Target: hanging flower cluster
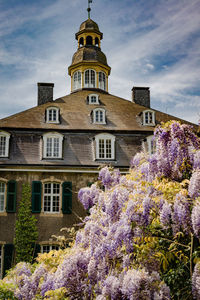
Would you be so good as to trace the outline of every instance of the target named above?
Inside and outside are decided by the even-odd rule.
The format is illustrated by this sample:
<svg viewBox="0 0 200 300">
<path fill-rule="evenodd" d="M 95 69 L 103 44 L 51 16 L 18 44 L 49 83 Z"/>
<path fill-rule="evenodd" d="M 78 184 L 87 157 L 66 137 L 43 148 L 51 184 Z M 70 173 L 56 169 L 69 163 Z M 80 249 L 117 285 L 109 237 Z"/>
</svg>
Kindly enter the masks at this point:
<svg viewBox="0 0 200 300">
<path fill-rule="evenodd" d="M 85 219 L 85 224 L 83 228 L 77 231 L 76 238 L 71 248 L 63 251 L 60 260 L 57 264 L 53 263 L 54 254 L 49 253 L 49 260 L 45 260 L 40 257 L 40 261 L 33 271 L 31 267 L 23 264 L 17 266 L 3 281 L 11 283 L 15 286 L 14 291 L 17 299 L 66 299 L 129 300 L 134 299 L 149 300 L 186 299 L 200 299 L 200 269 L 198 263 L 200 256 L 199 250 L 200 222 L 200 140 L 192 131 L 191 127 L 187 125 L 182 125 L 177 122 L 171 122 L 157 128 L 155 134 L 157 145 L 157 152 L 150 157 L 143 153 L 138 154 L 132 159 L 130 173 L 123 176 L 116 170 L 106 167 L 100 171 L 98 184 L 94 184 L 89 188 L 84 188 L 79 191 L 79 199 L 83 205 L 91 213 Z"/>
</svg>

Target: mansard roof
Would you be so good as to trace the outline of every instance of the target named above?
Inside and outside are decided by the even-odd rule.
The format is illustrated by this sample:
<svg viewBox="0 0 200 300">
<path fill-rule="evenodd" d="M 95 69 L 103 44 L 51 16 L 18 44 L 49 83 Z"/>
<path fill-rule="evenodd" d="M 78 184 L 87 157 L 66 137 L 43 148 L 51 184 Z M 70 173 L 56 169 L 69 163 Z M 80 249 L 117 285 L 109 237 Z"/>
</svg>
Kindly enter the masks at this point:
<svg viewBox="0 0 200 300">
<path fill-rule="evenodd" d="M 78 91 L 57 99 L 55 101 L 46 103 L 0 120 L 0 128 L 32 129 L 53 130 L 57 131 L 60 130 L 73 131 L 71 130 L 82 131 L 136 131 L 141 132 L 143 131 L 152 132 L 155 127 L 142 125 L 142 112 L 148 109 L 146 107 L 139 105 L 127 100 L 101 91 L 96 89 L 94 90 L 84 89 L 79 91 Z M 56 106 L 60 111 L 60 124 L 50 124 L 45 122 L 45 110 L 51 106 Z M 91 116 L 92 112 L 97 107 L 104 108 L 106 111 L 106 124 L 93 124 Z M 182 121 L 182 120 L 172 116 L 153 109 L 150 109 L 156 112 L 156 123 L 165 122 L 173 119 Z M 99 104 L 88 104 L 87 98 L 89 94 L 95 94 L 99 95 Z M 185 123 L 189 122 L 184 121 Z"/>
</svg>

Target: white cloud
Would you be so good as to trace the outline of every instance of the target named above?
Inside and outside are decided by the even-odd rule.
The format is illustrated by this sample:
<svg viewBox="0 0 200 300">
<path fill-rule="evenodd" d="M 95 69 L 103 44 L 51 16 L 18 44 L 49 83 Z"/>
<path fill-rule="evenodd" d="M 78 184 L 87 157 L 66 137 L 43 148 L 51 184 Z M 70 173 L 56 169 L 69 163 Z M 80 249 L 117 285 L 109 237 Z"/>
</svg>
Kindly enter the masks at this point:
<svg viewBox="0 0 200 300">
<path fill-rule="evenodd" d="M 197 123 L 196 109 L 199 109 L 199 94 L 191 96 L 193 90 L 197 89 L 199 82 L 199 72 L 200 64 L 199 57 L 200 41 L 196 35 L 200 27 L 199 8 L 199 0 L 155 1 L 151 0 L 147 2 L 143 1 L 113 1 L 97 0 L 92 6 L 92 17 L 99 24 L 100 30 L 104 32 L 104 39 L 102 43 L 102 49 L 107 56 L 108 62 L 112 69 L 109 84 L 110 93 L 129 99 L 131 98 L 131 87 L 140 85 L 150 86 L 153 106 L 158 109 L 166 109 L 170 112 L 180 114 L 181 107 L 181 117 Z M 2 83 L 0 87 L 0 99 L 2 105 L 1 117 L 36 105 L 37 89 L 36 82 L 55 82 L 55 97 L 60 97 L 70 92 L 70 79 L 67 74 L 67 70 L 77 46 L 74 35 L 78 30 L 80 24 L 87 16 L 86 10 L 82 6 L 82 0 L 65 1 L 66 0 L 58 0 L 42 5 L 32 2 L 25 5 L 17 5 L 13 8 L 1 10 L 0 15 L 1 20 L 0 29 L 1 44 L 0 51 L 0 79 Z"/>
</svg>

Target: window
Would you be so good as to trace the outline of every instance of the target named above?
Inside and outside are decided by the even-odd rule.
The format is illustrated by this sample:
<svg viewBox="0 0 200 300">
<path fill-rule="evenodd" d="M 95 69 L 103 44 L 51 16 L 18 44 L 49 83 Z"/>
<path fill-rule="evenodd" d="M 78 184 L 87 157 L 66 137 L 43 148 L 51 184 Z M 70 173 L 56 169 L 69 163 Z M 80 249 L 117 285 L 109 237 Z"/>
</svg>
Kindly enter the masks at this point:
<svg viewBox="0 0 200 300">
<path fill-rule="evenodd" d="M 41 248 L 41 252 L 44 253 L 48 253 L 52 250 L 59 250 L 59 246 L 57 245 L 42 245 Z"/>
<path fill-rule="evenodd" d="M 0 131 L 0 157 L 8 157 L 9 155 L 9 144 L 10 134 L 6 132 Z"/>
<path fill-rule="evenodd" d="M 154 135 L 150 135 L 152 136 L 147 137 L 147 150 L 150 155 L 154 154 L 156 151 L 156 140 Z"/>
<path fill-rule="evenodd" d="M 56 133 L 48 133 L 43 136 L 44 146 L 43 153 L 43 157 L 45 158 L 62 158 L 62 149 L 63 135 Z"/>
<path fill-rule="evenodd" d="M 100 108 L 96 108 L 98 109 L 94 109 L 93 112 L 93 123 L 98 124 L 106 124 L 105 117 L 105 110 Z"/>
<path fill-rule="evenodd" d="M 55 107 L 49 107 L 48 109 L 47 107 L 46 114 L 46 122 L 49 123 L 59 123 L 59 109 Z"/>
<path fill-rule="evenodd" d="M 44 186 L 44 212 L 57 213 L 59 212 L 60 208 L 60 184 L 58 183 L 45 183 Z"/>
<path fill-rule="evenodd" d="M 73 75 L 73 90 L 76 90 L 81 88 L 81 72 L 80 71 L 76 71 Z"/>
<path fill-rule="evenodd" d="M 89 88 L 95 88 L 96 86 L 96 73 L 95 71 L 90 69 L 91 70 L 86 70 L 85 73 L 85 78 L 84 87 Z"/>
<path fill-rule="evenodd" d="M 96 147 L 96 159 L 109 159 L 113 160 L 115 157 L 115 136 L 114 136 L 110 134 L 100 134 L 95 137 Z"/>
<path fill-rule="evenodd" d="M 151 111 L 147 110 L 149 111 L 144 111 L 143 114 L 143 125 L 145 125 L 154 126 L 155 124 L 155 112 Z"/>
<path fill-rule="evenodd" d="M 88 96 L 89 100 L 89 104 L 99 104 L 99 96 L 95 94 L 91 94 Z"/>
<path fill-rule="evenodd" d="M 106 90 L 106 76 L 103 72 L 99 72 L 99 88 L 103 90 Z"/>
<path fill-rule="evenodd" d="M 0 212 L 4 212 L 5 208 L 5 189 L 6 191 L 5 187 L 5 184 L 6 183 L 0 182 Z"/>
</svg>

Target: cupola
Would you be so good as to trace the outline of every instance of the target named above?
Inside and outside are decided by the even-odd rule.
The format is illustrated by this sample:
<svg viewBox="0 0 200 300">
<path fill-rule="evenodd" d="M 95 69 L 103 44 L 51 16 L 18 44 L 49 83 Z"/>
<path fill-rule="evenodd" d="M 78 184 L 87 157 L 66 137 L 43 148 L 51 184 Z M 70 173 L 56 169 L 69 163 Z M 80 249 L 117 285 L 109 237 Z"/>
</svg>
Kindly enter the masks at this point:
<svg viewBox="0 0 200 300">
<path fill-rule="evenodd" d="M 100 32 L 99 27 L 96 22 L 91 19 L 89 14 L 88 19 L 81 24 L 79 30 L 75 35 L 75 37 L 78 42 L 78 49 L 74 54 L 72 58 L 72 62 L 68 69 L 68 73 L 71 77 L 71 90 L 72 92 L 76 91 L 80 89 L 100 89 L 108 93 L 108 77 L 110 74 L 111 69 L 107 63 L 107 59 L 105 55 L 101 50 L 101 41 L 103 37 L 103 33 Z"/>
</svg>

